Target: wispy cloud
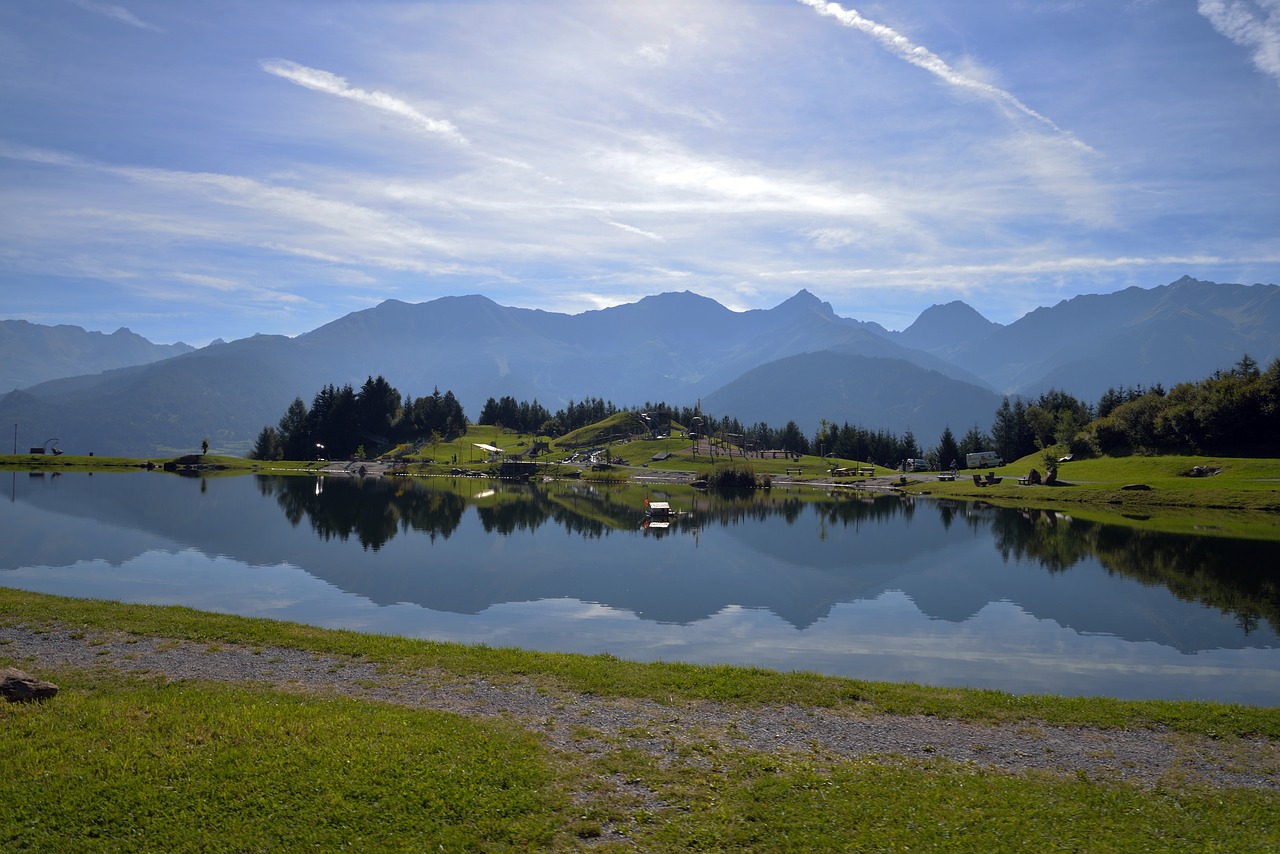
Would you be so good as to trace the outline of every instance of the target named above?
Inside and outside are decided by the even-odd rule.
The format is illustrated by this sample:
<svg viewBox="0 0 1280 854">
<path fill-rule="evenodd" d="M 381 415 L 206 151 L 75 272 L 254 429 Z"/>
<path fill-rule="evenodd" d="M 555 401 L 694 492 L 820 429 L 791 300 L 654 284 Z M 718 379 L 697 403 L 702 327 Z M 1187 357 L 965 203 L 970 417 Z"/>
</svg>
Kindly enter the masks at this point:
<svg viewBox="0 0 1280 854">
<path fill-rule="evenodd" d="M 848 192 L 834 183 L 820 183 L 751 164 L 698 156 L 666 140 L 649 138 L 639 148 L 601 153 L 594 158 L 604 170 L 622 183 L 628 198 L 615 204 L 616 209 L 661 212 L 712 212 L 721 214 L 775 212 L 787 214 L 820 214 L 859 217 L 884 216 L 883 201 L 868 193 Z"/>
<path fill-rule="evenodd" d="M 761 272 L 757 274 L 761 279 L 778 278 L 839 284 L 849 288 L 880 288 L 891 282 L 896 287 L 914 287 L 920 290 L 934 290 L 938 285 L 967 280 L 979 281 L 1036 277 L 1046 274 L 1097 274 L 1116 271 L 1130 271 L 1166 267 L 1197 269 L 1235 264 L 1275 264 L 1280 257 L 1228 258 L 1208 254 L 1153 256 L 1047 256 L 1031 253 L 1029 257 L 985 263 L 854 267 L 836 265 Z"/>
<path fill-rule="evenodd" d="M 70 227 L 82 234 L 132 233 L 219 245 L 255 246 L 298 255 L 321 251 L 333 263 L 368 265 L 384 269 L 439 274 L 456 272 L 463 267 L 455 260 L 460 248 L 457 242 L 412 219 L 352 201 L 333 198 L 316 191 L 229 174 L 115 165 L 53 151 L 12 145 L 0 140 L 0 158 L 79 170 L 88 175 L 114 176 L 157 194 L 135 194 L 133 210 L 84 205 L 63 212 L 72 219 L 56 225 L 43 223 L 43 233 Z"/>
<path fill-rule="evenodd" d="M 308 302 L 307 298 L 298 294 L 263 287 L 240 280 L 200 273 L 181 271 L 169 274 L 171 279 L 182 283 L 182 287 L 176 289 L 170 298 L 198 302 L 208 299 L 209 292 L 221 295 L 235 295 L 257 302 L 290 305 L 298 305 Z"/>
<path fill-rule="evenodd" d="M 447 120 L 433 118 L 423 113 L 405 101 L 380 90 L 368 90 L 351 86 L 345 78 L 324 70 L 312 68 L 287 60 L 272 60 L 261 63 L 262 70 L 300 86 L 357 102 L 408 120 L 415 126 L 432 134 L 441 136 L 461 145 L 469 145 L 468 141 L 453 123 Z"/>
<path fill-rule="evenodd" d="M 1254 64 L 1259 70 L 1280 82 L 1280 0 L 1198 0 L 1198 11 L 1221 34 L 1237 44 L 1252 51 L 1251 57 Z"/>
<path fill-rule="evenodd" d="M 648 231 L 623 223 L 611 220 L 606 220 L 607 224 L 623 231 L 641 236 L 657 242 L 661 242 L 665 240 L 661 235 Z"/>
<path fill-rule="evenodd" d="M 1090 147 L 1047 117 L 1024 103 L 1011 93 L 994 85 L 959 72 L 938 56 L 924 47 L 916 44 L 890 27 L 865 18 L 855 10 L 845 8 L 836 3 L 823 0 L 798 0 L 816 10 L 819 14 L 833 18 L 845 26 L 858 30 L 872 37 L 893 54 L 905 61 L 929 72 L 951 86 L 973 93 L 1008 107 L 1042 124 L 1083 150 L 1092 151 Z"/>
<path fill-rule="evenodd" d="M 158 27 L 140 19 L 126 8 L 115 4 L 95 2 L 91 0 L 71 0 L 75 5 L 87 11 L 102 15 L 133 27 L 158 33 L 163 31 Z"/>
</svg>

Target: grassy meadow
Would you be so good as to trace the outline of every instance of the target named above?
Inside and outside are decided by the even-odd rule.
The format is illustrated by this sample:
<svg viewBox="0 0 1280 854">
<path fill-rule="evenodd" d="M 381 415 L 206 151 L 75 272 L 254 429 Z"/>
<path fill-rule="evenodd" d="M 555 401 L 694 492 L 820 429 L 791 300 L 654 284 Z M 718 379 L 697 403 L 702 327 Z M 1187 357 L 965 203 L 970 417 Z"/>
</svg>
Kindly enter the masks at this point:
<svg viewBox="0 0 1280 854">
<path fill-rule="evenodd" d="M 566 720 L 582 749 L 560 750 L 512 720 L 474 717 L 319 694 L 91 670 L 41 670 L 38 675 L 61 685 L 58 697 L 42 703 L 0 705 L 6 749 L 0 756 L 0 849 L 37 851 L 162 850 L 600 850 L 915 850 L 1266 851 L 1280 845 L 1280 792 L 1210 787 L 1171 774 L 1153 789 L 1107 779 L 1047 773 L 1009 774 L 942 760 L 919 762 L 888 756 L 840 758 L 815 747 L 811 752 L 756 752 L 682 730 L 676 760 L 668 761 Z M 430 671 L 436 679 L 480 678 L 493 683 L 531 685 L 552 697 L 562 692 L 659 702 L 678 720 L 683 702 L 710 699 L 737 707 L 785 703 L 862 715 L 924 714 L 935 718 L 1017 724 L 1025 730 L 1080 724 L 1104 728 L 1158 728 L 1176 740 L 1210 737 L 1256 762 L 1262 739 L 1272 757 L 1280 734 L 1280 709 L 1211 704 L 1014 696 L 988 691 L 945 690 L 724 667 L 628 663 L 609 656 L 587 657 L 414 641 L 168 608 L 74 600 L 0 589 L 0 625 L 71 629 L 91 638 L 105 633 L 250 648 L 263 655 L 284 646 L 376 664 L 384 679 Z M 677 740 L 675 730 L 634 736 Z M 0 641 L 0 664 L 30 665 L 7 657 Z"/>
</svg>

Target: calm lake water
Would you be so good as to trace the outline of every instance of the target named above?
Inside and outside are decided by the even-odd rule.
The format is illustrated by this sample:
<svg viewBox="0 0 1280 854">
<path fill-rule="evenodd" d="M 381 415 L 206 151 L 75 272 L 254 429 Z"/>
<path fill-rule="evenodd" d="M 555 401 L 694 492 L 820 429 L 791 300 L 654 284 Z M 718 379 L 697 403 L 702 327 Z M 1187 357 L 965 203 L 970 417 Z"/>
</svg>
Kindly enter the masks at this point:
<svg viewBox="0 0 1280 854">
<path fill-rule="evenodd" d="M 718 498 L 675 487 L 594 488 L 582 483 L 520 485 L 468 479 L 231 476 L 204 478 L 155 473 L 40 474 L 11 472 L 0 516 L 0 585 L 34 591 L 151 604 L 169 604 L 367 632 L 542 650 L 610 654 L 626 659 L 725 663 L 935 685 L 985 687 L 1020 693 L 1212 700 L 1268 705 L 1280 704 L 1280 545 L 1218 538 L 1171 536 L 1074 520 L 1054 513 L 1002 510 L 978 504 L 801 490 Z M 668 528 L 645 527 L 645 496 L 685 510 Z"/>
</svg>

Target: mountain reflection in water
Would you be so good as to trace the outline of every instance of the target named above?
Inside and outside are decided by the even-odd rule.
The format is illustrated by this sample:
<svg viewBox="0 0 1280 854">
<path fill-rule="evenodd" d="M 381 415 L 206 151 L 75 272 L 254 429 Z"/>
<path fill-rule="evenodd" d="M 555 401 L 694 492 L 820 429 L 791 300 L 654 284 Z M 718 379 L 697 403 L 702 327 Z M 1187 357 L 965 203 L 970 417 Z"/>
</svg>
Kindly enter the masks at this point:
<svg viewBox="0 0 1280 854">
<path fill-rule="evenodd" d="M 6 548 L 0 560 L 0 585 L 148 602 L 160 587 L 182 604 L 333 625 L 355 625 L 355 618 L 331 615 L 338 593 L 371 604 L 401 622 L 380 626 L 364 607 L 358 622 L 364 629 L 436 637 L 445 614 L 466 615 L 469 627 L 445 637 L 701 662 L 684 636 L 726 619 L 738 626 L 741 662 L 877 678 L 899 677 L 858 671 L 859 655 L 919 681 L 948 681 L 943 667 L 916 674 L 926 634 L 949 633 L 953 644 L 982 625 L 981 656 L 955 671 L 966 685 L 1016 665 L 1031 630 L 1124 644 L 1090 666 L 1124 669 L 1151 644 L 1176 653 L 1175 662 L 1235 649 L 1265 671 L 1279 669 L 1280 592 L 1271 572 L 1280 549 L 1276 543 L 1171 535 L 1085 522 L 1051 512 L 1010 510 L 963 502 L 800 490 L 708 496 L 682 487 L 598 487 L 578 482 L 511 484 L 469 479 L 240 476 L 187 480 L 163 474 L 14 475 L 7 511 L 0 517 Z M 337 589 L 315 613 L 274 612 L 253 591 L 211 593 L 204 572 L 171 570 L 147 589 L 121 581 L 107 593 L 101 565 L 136 568 L 156 554 L 183 555 L 190 551 L 246 569 L 295 567 Z M 1021 667 L 1042 669 L 1031 685 L 1068 693 L 1091 693 L 1047 652 Z M 677 510 L 668 527 L 646 527 L 645 497 L 668 502 Z M 880 619 L 904 606 L 903 596 L 927 621 L 881 625 Z M 1275 678 L 1254 686 L 1251 698 L 1274 696 Z M 766 614 L 785 622 L 792 634 L 763 628 Z M 990 623 L 1011 620 L 1022 627 L 1005 637 Z M 416 606 L 416 623 L 405 629 L 407 606 Z M 807 649 L 807 641 L 823 636 L 824 650 Z M 1178 696 L 1177 689 L 1152 689 L 1155 695 Z M 539 613 L 559 626 L 537 627 Z"/>
</svg>

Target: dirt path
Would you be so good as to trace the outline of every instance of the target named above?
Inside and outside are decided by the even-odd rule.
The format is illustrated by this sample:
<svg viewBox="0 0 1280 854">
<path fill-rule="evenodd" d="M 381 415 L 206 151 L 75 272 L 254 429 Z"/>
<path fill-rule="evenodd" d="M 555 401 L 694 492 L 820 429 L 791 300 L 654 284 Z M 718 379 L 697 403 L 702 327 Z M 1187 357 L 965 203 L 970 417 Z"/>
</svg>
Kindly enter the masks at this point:
<svg viewBox="0 0 1280 854">
<path fill-rule="evenodd" d="M 0 657 L 39 677 L 49 668 L 106 668 L 179 680 L 190 679 L 266 683 L 287 690 L 321 692 L 468 715 L 503 717 L 541 734 L 554 748 L 574 752 L 628 748 L 645 750 L 669 762 L 686 762 L 681 746 L 706 741 L 769 753 L 788 752 L 833 762 L 847 757 L 876 756 L 888 761 L 943 759 L 1013 773 L 1037 770 L 1130 782 L 1146 788 L 1170 782 L 1280 790 L 1280 743 L 1264 739 L 1218 741 L 1145 729 L 1129 731 L 1027 724 L 991 726 L 919 716 L 862 715 L 791 706 L 741 707 L 702 702 L 667 705 L 646 701 L 605 699 L 571 692 L 550 694 L 525 684 L 499 685 L 480 679 L 458 679 L 432 671 L 407 675 L 379 673 L 373 665 L 286 648 L 256 649 L 64 630 L 37 631 L 21 626 L 0 626 Z"/>
</svg>

